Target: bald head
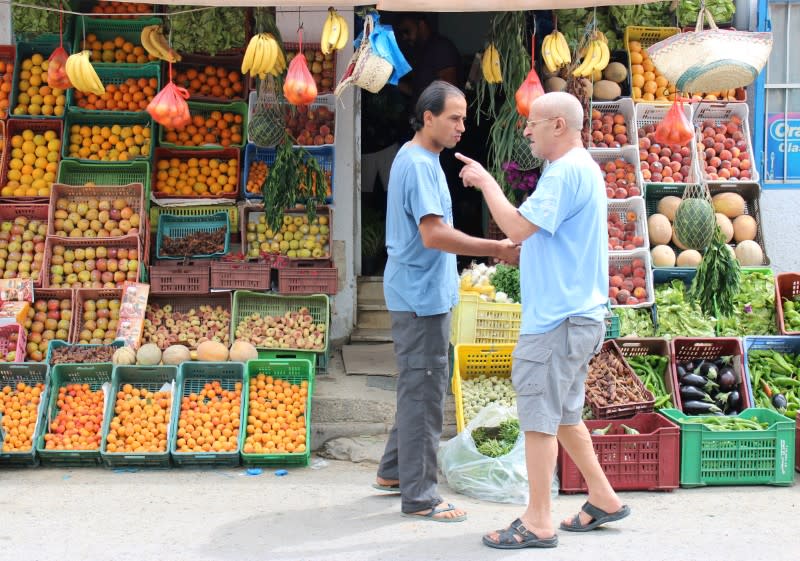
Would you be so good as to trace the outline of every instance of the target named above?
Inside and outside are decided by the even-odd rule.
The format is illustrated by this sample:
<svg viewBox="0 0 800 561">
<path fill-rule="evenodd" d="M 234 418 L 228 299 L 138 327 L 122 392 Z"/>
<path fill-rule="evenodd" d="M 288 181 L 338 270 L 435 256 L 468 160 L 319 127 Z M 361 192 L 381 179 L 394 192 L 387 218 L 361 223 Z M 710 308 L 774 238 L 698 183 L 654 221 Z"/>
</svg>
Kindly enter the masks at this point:
<svg viewBox="0 0 800 561">
<path fill-rule="evenodd" d="M 531 119 L 545 119 L 561 117 L 565 120 L 566 125 L 568 129 L 580 131 L 583 126 L 583 119 L 584 115 L 582 106 L 578 99 L 574 96 L 565 92 L 550 92 L 536 98 L 531 105 L 529 115 Z"/>
</svg>

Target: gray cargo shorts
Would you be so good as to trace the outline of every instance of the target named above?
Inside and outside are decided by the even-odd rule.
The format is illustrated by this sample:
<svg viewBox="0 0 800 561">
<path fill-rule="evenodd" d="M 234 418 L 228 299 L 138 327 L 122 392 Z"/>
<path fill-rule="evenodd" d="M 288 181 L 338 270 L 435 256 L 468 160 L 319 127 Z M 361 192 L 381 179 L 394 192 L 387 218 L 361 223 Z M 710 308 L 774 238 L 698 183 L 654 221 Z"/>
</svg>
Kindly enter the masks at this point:
<svg viewBox="0 0 800 561">
<path fill-rule="evenodd" d="M 584 385 L 590 360 L 600 349 L 604 340 L 605 326 L 604 322 L 578 316 L 568 318 L 551 331 L 539 334 L 521 335 L 512 355 L 512 382 L 517 395 L 517 407 L 521 430 L 556 435 L 560 425 L 575 425 L 581 421 L 585 395 Z"/>
</svg>

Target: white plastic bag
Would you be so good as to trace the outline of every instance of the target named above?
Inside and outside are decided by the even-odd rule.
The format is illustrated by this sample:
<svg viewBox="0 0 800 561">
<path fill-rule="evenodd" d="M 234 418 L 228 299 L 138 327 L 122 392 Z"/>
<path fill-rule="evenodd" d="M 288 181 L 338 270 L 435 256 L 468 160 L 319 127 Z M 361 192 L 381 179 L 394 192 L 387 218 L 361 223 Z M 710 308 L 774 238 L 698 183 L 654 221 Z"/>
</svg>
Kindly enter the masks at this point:
<svg viewBox="0 0 800 561">
<path fill-rule="evenodd" d="M 478 451 L 472 437 L 472 431 L 479 427 L 495 427 L 505 420 L 517 417 L 516 408 L 503 406 L 496 403 L 490 403 L 480 411 L 461 433 L 441 446 L 438 455 L 439 467 L 450 487 L 460 493 L 478 499 L 504 503 L 527 504 L 529 495 L 525 455 L 524 433 L 520 433 L 518 440 L 510 452 L 504 456 L 493 458 L 485 456 Z M 558 475 L 554 473 L 551 495 L 555 497 L 558 493 Z"/>
</svg>

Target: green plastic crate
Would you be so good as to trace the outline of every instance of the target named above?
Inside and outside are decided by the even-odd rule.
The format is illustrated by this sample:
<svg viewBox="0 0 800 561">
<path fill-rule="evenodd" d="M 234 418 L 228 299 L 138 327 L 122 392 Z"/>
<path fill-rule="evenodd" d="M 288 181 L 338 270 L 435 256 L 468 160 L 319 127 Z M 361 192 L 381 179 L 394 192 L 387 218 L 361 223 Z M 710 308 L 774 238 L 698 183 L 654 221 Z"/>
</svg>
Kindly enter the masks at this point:
<svg viewBox="0 0 800 561">
<path fill-rule="evenodd" d="M 327 374 L 327 370 L 330 354 L 328 348 L 328 352 L 319 353 L 310 351 L 290 351 L 281 349 L 279 350 L 272 350 L 258 349 L 258 356 L 259 360 L 280 360 L 295 359 L 308 360 L 314 368 L 317 376 Z"/>
<path fill-rule="evenodd" d="M 156 251 L 156 258 L 161 259 L 178 260 L 188 258 L 195 259 L 219 257 L 228 253 L 229 249 L 230 229 L 229 216 L 228 212 L 217 212 L 212 214 L 193 216 L 182 216 L 170 214 L 164 214 L 159 217 L 157 228 Z M 172 238 L 180 238 L 200 232 L 213 232 L 221 228 L 225 228 L 224 244 L 222 251 L 212 253 L 187 256 L 174 256 L 162 252 L 163 238 L 166 236 Z"/>
<path fill-rule="evenodd" d="M 12 81 L 12 89 L 8 111 L 8 118 L 21 119 L 59 119 L 63 120 L 67 110 L 67 106 L 64 107 L 64 113 L 60 116 L 56 116 L 20 114 L 14 114 L 14 108 L 18 105 L 19 91 L 19 74 L 21 69 L 22 61 L 37 53 L 42 55 L 46 61 L 52 53 L 59 45 L 59 40 L 57 36 L 53 37 L 52 36 L 27 42 L 17 42 L 16 47 L 16 59 Z M 64 47 L 69 54 L 70 50 L 69 45 L 65 42 Z"/>
<path fill-rule="evenodd" d="M 306 434 L 305 438 L 306 448 L 304 452 L 295 453 L 249 454 L 243 452 L 246 439 L 246 423 L 243 423 L 244 430 L 240 430 L 239 445 L 243 465 L 247 466 L 260 465 L 298 465 L 305 466 L 309 464 L 311 441 L 311 411 L 314 380 L 314 370 L 313 362 L 307 359 L 268 359 L 266 360 L 251 360 L 247 362 L 246 382 L 244 396 L 243 418 L 247 420 L 249 408 L 249 386 L 251 378 L 263 373 L 289 382 L 293 384 L 299 384 L 303 381 L 308 381 L 308 390 L 304 413 Z"/>
<path fill-rule="evenodd" d="M 156 145 L 156 128 L 152 118 L 147 112 L 130 113 L 116 112 L 68 112 L 64 128 L 64 136 L 62 143 L 62 161 L 70 159 L 83 162 L 102 163 L 117 163 L 121 160 L 97 160 L 69 155 L 70 128 L 75 125 L 84 126 L 106 126 L 110 127 L 114 125 L 127 126 L 140 125 L 150 129 L 150 146 L 146 155 L 135 156 L 132 161 L 150 161 Z"/>
<path fill-rule="evenodd" d="M 58 171 L 58 183 L 82 186 L 90 182 L 96 185 L 127 185 L 133 183 L 142 183 L 145 187 L 145 206 L 149 204 L 151 178 L 150 163 L 145 160 L 138 160 L 122 162 L 90 162 L 69 159 L 60 161 Z"/>
<path fill-rule="evenodd" d="M 156 78 L 158 84 L 156 90 L 156 94 L 161 88 L 161 69 L 160 65 L 154 64 L 147 64 L 143 65 L 116 65 L 112 67 L 108 65 L 104 67 L 95 69 L 102 83 L 107 86 L 111 84 L 118 85 L 122 84 L 131 78 Z M 116 115 L 141 113 L 144 111 L 139 111 L 133 112 L 125 110 L 95 110 L 82 108 L 78 106 L 75 100 L 75 92 L 74 88 L 70 88 L 67 93 L 66 101 L 69 112 L 79 113 L 91 115 L 96 115 L 102 112 L 110 112 Z"/>
<path fill-rule="evenodd" d="M 0 444 L 0 466 L 32 466 L 37 464 L 36 449 L 36 442 L 43 429 L 44 413 L 47 402 L 49 386 L 48 382 L 49 368 L 46 364 L 38 363 L 0 363 L 0 390 L 7 385 L 14 386 L 20 382 L 30 385 L 43 384 L 43 388 L 40 394 L 40 401 L 37 408 L 36 423 L 32 437 L 32 445 L 30 451 L 8 452 L 3 452 Z"/>
<path fill-rule="evenodd" d="M 162 21 L 158 17 L 127 19 L 103 18 L 81 16 L 76 19 L 74 29 L 74 39 L 72 52 L 79 52 L 83 50 L 81 44 L 85 37 L 91 33 L 95 34 L 100 41 L 110 41 L 119 36 L 137 46 L 141 46 L 141 32 L 144 27 L 151 25 L 161 25 Z M 117 67 L 125 66 L 132 67 L 135 63 L 115 63 L 91 62 L 96 69 L 112 66 Z M 160 65 L 160 61 L 156 60 L 144 64 L 156 66 Z M 141 63 L 134 66 L 143 66 Z"/>
<path fill-rule="evenodd" d="M 172 423 L 173 412 L 176 407 L 180 408 L 180 400 L 176 400 L 175 384 L 173 386 L 173 396 L 170 412 L 168 416 L 167 448 L 163 452 L 149 453 L 121 452 L 107 452 L 106 445 L 111 423 L 115 414 L 116 396 L 123 384 L 130 383 L 135 389 L 145 389 L 152 392 L 158 392 L 166 382 L 176 384 L 178 372 L 178 366 L 118 366 L 113 367 L 112 382 L 109 404 L 105 412 L 102 429 L 102 436 L 100 454 L 103 461 L 108 467 L 129 466 L 170 467 L 169 441 L 171 433 L 177 429 Z"/>
<path fill-rule="evenodd" d="M 164 206 L 154 205 L 150 207 L 149 215 L 151 228 L 151 232 L 157 232 L 160 216 L 167 214 L 178 216 L 201 216 L 223 211 L 228 213 L 231 233 L 239 233 L 239 208 L 234 204 L 227 204 L 225 205 L 203 205 L 181 206 Z"/>
<path fill-rule="evenodd" d="M 177 427 L 180 417 L 180 405 L 182 398 L 199 391 L 207 383 L 215 380 L 219 381 L 222 388 L 228 391 L 234 390 L 237 382 L 242 384 L 240 408 L 240 432 L 245 425 L 244 404 L 246 394 L 245 373 L 245 363 L 229 362 L 220 363 L 212 362 L 183 362 L 179 368 L 176 401 L 171 422 L 172 426 Z M 236 451 L 226 452 L 177 452 L 177 430 L 173 430 L 170 439 L 170 453 L 175 464 L 181 466 L 235 466 L 240 464 L 238 438 Z"/>
<path fill-rule="evenodd" d="M 314 351 L 316 355 L 328 354 L 330 325 L 329 304 L 328 295 L 294 296 L 278 295 L 247 291 L 237 291 L 234 293 L 231 324 L 231 340 L 235 340 L 236 329 L 240 321 L 253 314 L 276 316 L 283 316 L 285 312 L 295 311 L 302 307 L 306 307 L 313 318 L 315 324 L 322 323 L 326 324 L 325 335 L 325 348 L 319 351 Z M 309 351 L 306 349 L 286 348 L 288 349 L 270 349 L 284 351 Z M 260 349 L 268 349 L 265 347 L 256 347 Z"/>
<path fill-rule="evenodd" d="M 183 150 L 199 150 L 216 149 L 232 147 L 237 148 L 243 148 L 247 140 L 248 118 L 248 108 L 247 103 L 241 101 L 222 104 L 218 103 L 198 102 L 189 101 L 188 104 L 191 116 L 202 115 L 205 119 L 214 111 L 218 111 L 222 113 L 233 113 L 242 117 L 241 130 L 242 140 L 238 143 L 233 143 L 226 147 L 219 144 L 206 144 L 199 146 L 187 146 L 165 141 L 165 135 L 167 128 L 163 126 L 159 127 L 160 131 L 159 136 L 159 146 Z"/>
<path fill-rule="evenodd" d="M 83 384 L 89 384 L 91 391 L 97 391 L 107 382 L 110 388 L 113 366 L 110 362 L 97 364 L 62 364 L 56 365 L 51 369 L 48 405 L 43 420 L 45 427 L 49 427 L 51 421 L 56 418 L 59 411 L 57 400 L 60 388 L 70 383 Z M 43 464 L 63 466 L 74 466 L 97 465 L 101 462 L 100 449 L 92 450 L 49 450 L 45 448 L 45 435 L 48 431 L 43 429 L 37 437 L 37 452 Z M 107 392 L 105 400 L 103 414 L 107 410 L 111 395 Z"/>
<path fill-rule="evenodd" d="M 792 485 L 794 481 L 795 435 L 795 422 L 771 410 L 758 408 L 747 408 L 737 416 L 747 419 L 756 419 L 771 424 L 765 431 L 743 431 L 715 432 L 702 425 L 681 423 L 688 416 L 675 409 L 663 409 L 659 412 L 681 426 L 681 473 L 680 482 L 682 487 L 695 487 L 709 485 Z"/>
</svg>

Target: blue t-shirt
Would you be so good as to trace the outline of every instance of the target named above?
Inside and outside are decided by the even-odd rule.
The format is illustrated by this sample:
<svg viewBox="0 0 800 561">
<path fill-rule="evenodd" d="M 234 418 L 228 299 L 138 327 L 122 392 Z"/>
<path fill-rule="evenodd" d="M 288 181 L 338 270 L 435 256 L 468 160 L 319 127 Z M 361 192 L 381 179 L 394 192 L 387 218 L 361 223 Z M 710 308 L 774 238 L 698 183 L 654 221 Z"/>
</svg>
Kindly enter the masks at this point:
<svg viewBox="0 0 800 561">
<path fill-rule="evenodd" d="M 575 148 L 548 166 L 539 180 L 535 192 L 519 208 L 520 214 L 541 229 L 523 242 L 520 256 L 522 313 L 521 334 L 538 334 L 552 330 L 569 316 L 581 316 L 603 321 L 608 291 L 608 259 L 607 202 L 604 181 L 599 167 L 586 150 Z"/>
<path fill-rule="evenodd" d="M 439 215 L 448 225 L 453 226 L 452 203 L 445 176 L 440 164 L 438 155 L 412 143 L 406 143 L 398 152 L 391 167 L 387 198 L 386 241 L 388 259 L 384 274 L 384 294 L 387 308 L 392 311 L 409 311 L 421 316 L 435 315 L 447 312 L 458 302 L 458 275 L 455 255 L 435 249 L 425 248 L 419 230 L 419 224 L 425 215 Z"/>
</svg>

